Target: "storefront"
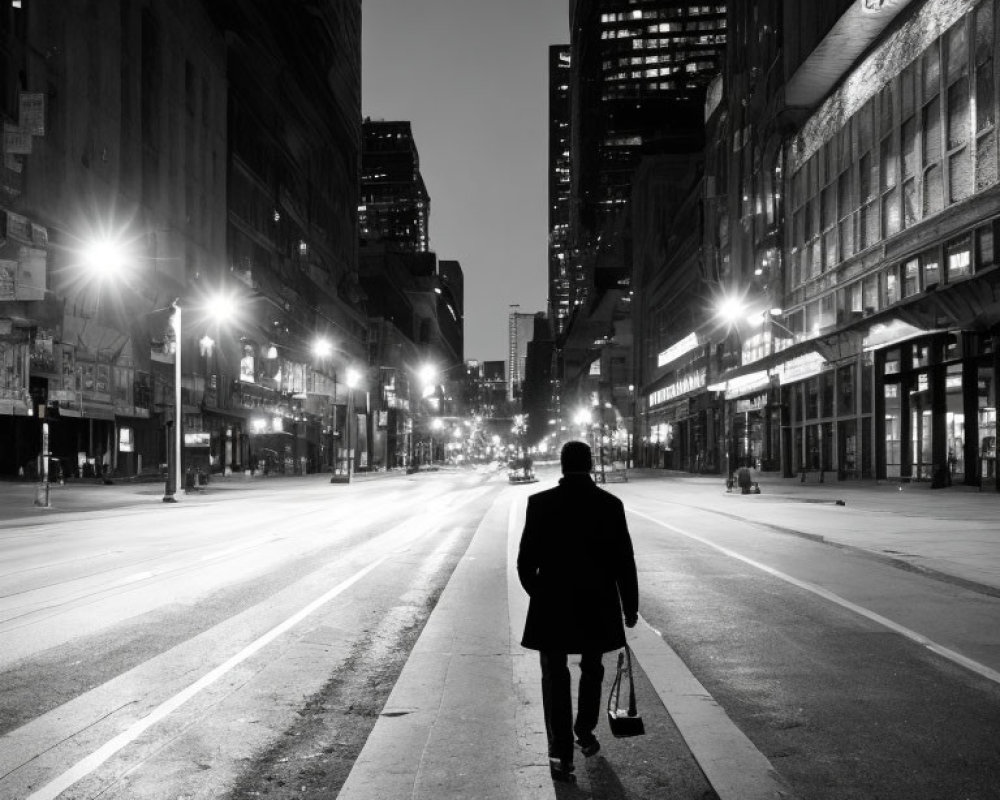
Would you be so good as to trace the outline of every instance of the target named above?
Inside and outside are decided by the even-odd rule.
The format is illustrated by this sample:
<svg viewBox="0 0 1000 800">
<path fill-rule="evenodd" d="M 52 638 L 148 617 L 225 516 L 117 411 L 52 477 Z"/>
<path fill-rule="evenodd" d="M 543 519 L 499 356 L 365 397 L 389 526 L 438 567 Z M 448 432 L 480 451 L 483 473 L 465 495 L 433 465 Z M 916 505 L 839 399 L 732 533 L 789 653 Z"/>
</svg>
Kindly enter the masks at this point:
<svg viewBox="0 0 1000 800">
<path fill-rule="evenodd" d="M 660 385 L 646 395 L 647 410 L 642 423 L 642 465 L 650 467 L 699 472 L 712 471 L 709 465 L 714 464 L 711 446 L 711 432 L 715 424 L 712 402 L 705 396 L 706 380 L 706 369 L 701 358 L 666 375 Z"/>
<path fill-rule="evenodd" d="M 996 385 L 997 337 L 973 332 L 945 332 L 912 339 L 878 351 L 875 360 L 877 375 L 876 388 L 880 439 L 885 444 L 876 452 L 878 476 L 890 479 L 933 481 L 938 487 L 958 483 L 996 487 L 996 424 L 997 390 Z"/>
<path fill-rule="evenodd" d="M 717 445 L 723 461 L 723 471 L 728 474 L 741 467 L 748 467 L 755 470 L 776 470 L 780 463 L 780 424 L 781 420 L 778 385 L 766 372 L 747 376 L 750 380 L 730 381 L 731 386 L 724 391 L 725 405 L 724 424 L 718 428 Z"/>
<path fill-rule="evenodd" d="M 790 369 L 783 373 L 782 398 L 787 408 L 786 474 L 832 473 L 839 479 L 872 478 L 874 466 L 872 408 L 872 358 L 870 353 L 831 364 L 816 359 L 811 370 L 817 373 L 803 378 L 801 373 L 796 376 L 800 380 L 788 380 L 796 374 Z"/>
</svg>

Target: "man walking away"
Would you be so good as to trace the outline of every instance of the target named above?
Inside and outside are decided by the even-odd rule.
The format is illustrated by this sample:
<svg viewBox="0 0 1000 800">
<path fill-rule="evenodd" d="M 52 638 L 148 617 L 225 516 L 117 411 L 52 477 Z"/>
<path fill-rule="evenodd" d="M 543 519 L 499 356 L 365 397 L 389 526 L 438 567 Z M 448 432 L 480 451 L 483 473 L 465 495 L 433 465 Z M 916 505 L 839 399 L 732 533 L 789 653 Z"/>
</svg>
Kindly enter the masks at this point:
<svg viewBox="0 0 1000 800">
<path fill-rule="evenodd" d="M 597 754 L 600 746 L 594 733 L 599 717 L 603 671 L 602 654 L 622 648 L 626 642 L 623 624 L 633 628 L 638 618 L 638 585 L 632 545 L 621 500 L 596 486 L 591 478 L 592 458 L 589 446 L 575 440 L 564 445 L 561 452 L 562 477 L 557 487 L 529 496 L 517 563 L 519 579 L 530 600 L 521 646 L 540 651 L 543 704 L 546 725 L 551 775 L 556 780 L 573 781 L 573 733 L 585 756 Z M 579 654 L 581 671 L 576 717 L 573 721 L 570 675 L 567 663 L 568 654 Z"/>
</svg>

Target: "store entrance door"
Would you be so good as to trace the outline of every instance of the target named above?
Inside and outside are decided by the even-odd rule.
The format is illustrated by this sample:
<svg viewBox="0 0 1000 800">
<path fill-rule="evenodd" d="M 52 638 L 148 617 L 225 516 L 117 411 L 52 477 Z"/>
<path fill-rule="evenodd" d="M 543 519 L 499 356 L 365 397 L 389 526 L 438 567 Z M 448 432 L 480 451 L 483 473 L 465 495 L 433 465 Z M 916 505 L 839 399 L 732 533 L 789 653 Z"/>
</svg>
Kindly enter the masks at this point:
<svg viewBox="0 0 1000 800">
<path fill-rule="evenodd" d="M 913 480 L 930 480 L 933 474 L 932 451 L 932 415 L 930 391 L 917 391 L 910 394 L 911 446 L 912 467 L 911 476 Z"/>
</svg>

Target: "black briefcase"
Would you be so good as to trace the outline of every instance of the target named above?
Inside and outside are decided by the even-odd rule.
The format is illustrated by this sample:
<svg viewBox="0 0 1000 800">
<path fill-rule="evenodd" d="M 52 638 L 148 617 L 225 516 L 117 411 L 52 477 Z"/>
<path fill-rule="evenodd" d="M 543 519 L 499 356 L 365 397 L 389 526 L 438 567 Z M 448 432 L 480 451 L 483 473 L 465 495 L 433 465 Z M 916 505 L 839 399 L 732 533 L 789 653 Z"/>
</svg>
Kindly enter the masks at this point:
<svg viewBox="0 0 1000 800">
<path fill-rule="evenodd" d="M 616 676 L 609 691 L 607 709 L 609 725 L 613 736 L 619 738 L 638 736 L 645 733 L 642 717 L 638 714 L 635 699 L 631 652 L 630 648 L 626 645 L 623 651 L 619 653 Z M 620 708 L 620 695 L 623 679 L 627 675 L 629 685 L 629 701 L 627 710 Z"/>
</svg>

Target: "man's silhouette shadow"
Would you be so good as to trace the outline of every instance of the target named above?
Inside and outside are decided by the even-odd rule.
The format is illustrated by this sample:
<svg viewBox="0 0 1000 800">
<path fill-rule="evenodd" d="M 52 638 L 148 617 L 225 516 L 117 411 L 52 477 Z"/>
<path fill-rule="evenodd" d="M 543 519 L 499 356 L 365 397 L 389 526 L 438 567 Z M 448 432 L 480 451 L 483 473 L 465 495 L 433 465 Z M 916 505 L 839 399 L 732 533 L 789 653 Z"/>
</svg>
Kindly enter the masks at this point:
<svg viewBox="0 0 1000 800">
<path fill-rule="evenodd" d="M 584 773 L 576 782 L 553 782 L 557 800 L 628 800 L 629 794 L 621 783 L 610 764 L 601 754 L 588 760 L 577 768 L 583 767 Z"/>
</svg>

